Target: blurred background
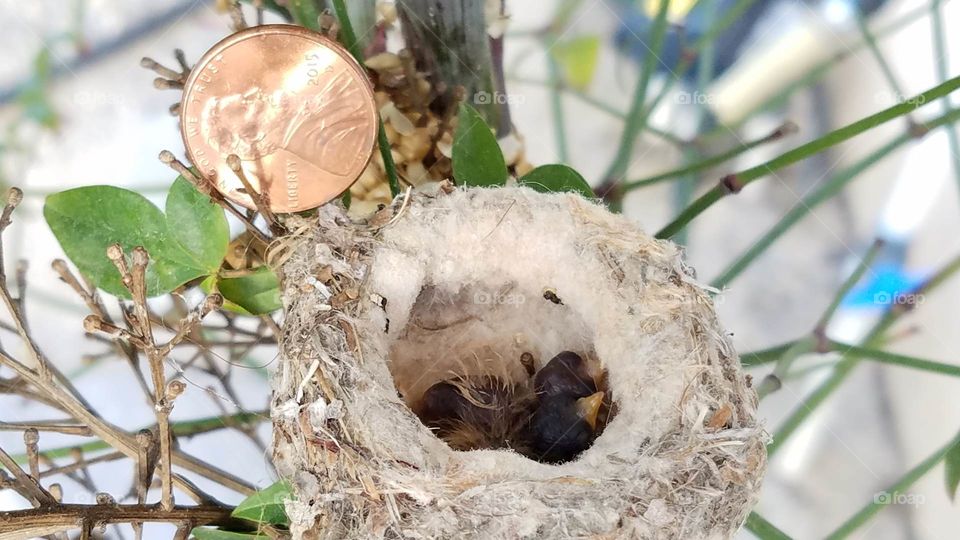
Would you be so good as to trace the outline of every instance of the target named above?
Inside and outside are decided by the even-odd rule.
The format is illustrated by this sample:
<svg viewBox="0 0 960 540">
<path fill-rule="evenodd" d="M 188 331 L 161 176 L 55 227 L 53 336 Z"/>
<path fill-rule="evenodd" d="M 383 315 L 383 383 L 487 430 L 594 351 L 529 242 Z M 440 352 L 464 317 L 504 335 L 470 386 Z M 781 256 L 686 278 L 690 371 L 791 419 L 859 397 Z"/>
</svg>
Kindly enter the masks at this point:
<svg viewBox="0 0 960 540">
<path fill-rule="evenodd" d="M 50 269 L 50 261 L 64 254 L 41 216 L 45 195 L 77 186 L 108 184 L 136 189 L 160 205 L 174 175 L 156 159 L 162 148 L 183 155 L 177 120 L 167 111 L 180 94 L 153 89 L 154 74 L 138 66 L 144 55 L 175 66 L 172 50 L 181 47 L 192 62 L 227 33 L 229 20 L 214 1 L 4 0 L 0 4 L 0 184 L 20 186 L 27 195 L 6 238 L 8 266 L 20 258 L 29 262 L 27 310 L 37 342 L 107 419 L 131 430 L 151 423 L 154 415 L 120 361 L 99 358 L 103 344 L 85 337 L 81 323 L 88 311 Z M 716 303 L 740 353 L 772 347 L 809 334 L 843 282 L 877 237 L 887 244 L 855 290 L 846 297 L 828 331 L 836 340 L 856 343 L 891 303 L 960 252 L 960 162 L 955 139 L 945 128 L 896 146 L 848 175 L 848 171 L 912 126 L 902 117 L 774 174 L 713 206 L 678 237 L 703 283 L 723 283 Z M 766 161 L 806 141 L 898 103 L 960 73 L 960 3 L 948 1 L 757 0 L 666 93 L 633 150 L 625 181 L 644 180 L 782 131 L 782 135 L 713 167 L 630 190 L 623 202 L 623 212 L 652 234 L 669 222 L 696 196 L 725 175 Z M 600 186 L 614 157 L 649 42 L 656 0 L 552 0 L 539 2 L 508 1 L 504 43 L 505 96 L 528 161 L 534 165 L 563 162 L 577 169 L 595 187 Z M 772 458 L 758 511 L 795 539 L 823 537 L 952 438 L 960 428 L 960 382 L 956 378 L 865 361 Z M 941 464 L 854 534 L 857 538 L 956 539 L 960 511 L 947 495 Z M 265 411 L 275 350 L 262 346 L 221 365 L 222 372 L 190 372 L 189 384 L 205 389 L 229 374 L 232 391 L 189 392 L 176 403 L 173 420 L 218 416 L 225 410 Z M 954 365 L 960 348 L 959 278 L 916 300 L 916 309 L 888 333 L 886 349 Z M 274 480 L 267 450 L 235 429 L 181 439 L 181 448 L 263 487 Z M 673 0 L 669 13 L 670 27 L 650 82 L 653 96 L 663 87 L 686 48 L 735 3 L 723 0 Z M 800 358 L 782 388 L 762 401 L 761 411 L 771 434 L 832 371 L 831 356 Z M 128 462 L 95 464 L 88 469 L 95 490 L 126 494 L 133 471 Z M 787 215 L 799 220 L 741 273 L 727 273 L 728 266 Z M 37 418 L 48 413 L 18 397 L 0 396 L 0 423 Z M 908 118 L 920 123 L 951 107 L 943 100 L 927 104 Z M 66 501 L 91 502 L 91 495 L 72 480 L 64 480 Z M 0 492 L 0 509 L 23 508 L 26 502 L 10 491 Z M 0 430 L 0 445 L 21 448 L 22 434 Z M 76 438 L 44 436 L 46 447 L 76 444 Z M 235 504 L 237 495 L 210 487 L 213 494 Z M 771 369 L 763 366 L 750 370 L 757 382 Z M 256 428 L 263 443 L 269 444 L 269 425 Z"/>
</svg>

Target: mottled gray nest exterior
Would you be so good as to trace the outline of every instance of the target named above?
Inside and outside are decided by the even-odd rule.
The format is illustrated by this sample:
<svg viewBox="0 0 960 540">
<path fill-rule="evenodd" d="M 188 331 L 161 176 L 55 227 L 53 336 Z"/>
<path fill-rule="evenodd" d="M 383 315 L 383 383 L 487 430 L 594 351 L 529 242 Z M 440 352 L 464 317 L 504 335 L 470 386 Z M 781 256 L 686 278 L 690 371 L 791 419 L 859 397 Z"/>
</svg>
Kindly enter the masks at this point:
<svg viewBox="0 0 960 540">
<path fill-rule="evenodd" d="M 717 320 L 710 297 L 684 264 L 678 246 L 646 236 L 631 222 L 573 194 L 541 194 L 523 187 L 414 194 L 366 223 L 352 223 L 340 207 L 328 204 L 296 233 L 281 256 L 286 316 L 273 405 L 275 460 L 281 474 L 295 484 L 297 500 L 287 504 L 294 534 L 309 538 L 729 538 L 741 526 L 757 496 L 766 461 L 765 434 L 756 417 L 757 398 L 741 370 L 737 355 Z M 602 435 L 577 460 L 560 465 L 541 464 L 506 450 L 454 451 L 430 432 L 407 407 L 429 386 L 454 374 L 491 373 L 507 378 L 524 376 L 516 361 L 522 351 L 533 352 L 538 367 L 562 350 L 574 350 L 599 360 L 605 368 L 616 411 Z M 543 298 L 549 288 L 563 304 Z"/>
</svg>

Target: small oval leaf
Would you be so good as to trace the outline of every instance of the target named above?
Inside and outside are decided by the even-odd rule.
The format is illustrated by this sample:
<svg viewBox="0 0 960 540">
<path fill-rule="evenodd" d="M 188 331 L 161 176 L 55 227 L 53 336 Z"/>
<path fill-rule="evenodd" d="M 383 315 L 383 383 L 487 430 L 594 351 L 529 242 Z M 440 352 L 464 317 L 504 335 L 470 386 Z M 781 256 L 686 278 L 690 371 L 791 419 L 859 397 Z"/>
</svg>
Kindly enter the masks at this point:
<svg viewBox="0 0 960 540">
<path fill-rule="evenodd" d="M 291 485 L 285 480 L 281 480 L 268 487 L 253 494 L 242 501 L 232 512 L 232 516 L 260 523 L 268 523 L 274 525 L 289 525 L 289 520 L 285 512 L 284 501 L 289 500 L 293 497 Z"/>
<path fill-rule="evenodd" d="M 252 533 L 241 533 L 209 528 L 196 527 L 191 532 L 192 537 L 198 540 L 269 540 L 268 536 Z"/>
<path fill-rule="evenodd" d="M 229 227 L 223 209 L 207 196 L 201 193 L 188 181 L 181 176 L 175 180 L 168 194 L 165 207 L 166 213 L 166 220 L 171 237 L 189 254 L 196 265 L 212 274 L 217 272 L 227 251 L 229 242 Z"/>
<path fill-rule="evenodd" d="M 459 185 L 489 187 L 505 185 L 509 174 L 499 144 L 490 128 L 474 108 L 466 104 L 461 104 L 458 117 L 458 123 L 455 131 L 452 153 L 452 163 L 455 180 Z"/>
<path fill-rule="evenodd" d="M 601 39 L 595 35 L 586 35 L 553 45 L 551 51 L 556 61 L 561 67 L 568 84 L 572 87 L 579 90 L 585 90 L 593 79 L 597 64 Z"/>
<path fill-rule="evenodd" d="M 169 292 L 188 281 L 207 274 L 169 235 L 166 219 L 161 211 L 141 195 L 132 191 L 111 186 L 89 186 L 69 190 L 48 196 L 44 206 L 44 217 L 66 254 L 82 273 L 98 287 L 111 294 L 127 298 L 129 294 L 122 284 L 119 273 L 106 255 L 107 248 L 117 242 L 127 252 L 140 245 L 148 250 L 151 260 L 146 273 L 147 296 L 155 296 Z"/>
<path fill-rule="evenodd" d="M 251 314 L 257 315 L 270 313 L 282 307 L 278 277 L 269 267 L 262 266 L 239 275 L 233 274 L 228 277 L 221 277 L 217 284 L 217 288 L 224 298 L 237 305 Z"/>
<path fill-rule="evenodd" d="M 517 183 L 545 193 L 568 192 L 578 193 L 589 200 L 596 197 L 592 189 L 583 177 L 575 170 L 567 166 L 559 164 L 539 166 L 519 179 Z"/>
</svg>

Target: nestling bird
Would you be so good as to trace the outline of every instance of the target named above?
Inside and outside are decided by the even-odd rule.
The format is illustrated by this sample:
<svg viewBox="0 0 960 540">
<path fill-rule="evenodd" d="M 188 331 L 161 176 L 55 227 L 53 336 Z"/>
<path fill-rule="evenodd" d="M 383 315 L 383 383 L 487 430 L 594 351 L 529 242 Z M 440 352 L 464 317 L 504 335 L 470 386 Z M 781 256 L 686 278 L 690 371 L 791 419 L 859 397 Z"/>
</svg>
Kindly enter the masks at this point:
<svg viewBox="0 0 960 540">
<path fill-rule="evenodd" d="M 597 417 L 603 402 L 604 392 L 598 390 L 597 382 L 587 363 L 576 353 L 565 351 L 552 359 L 529 381 L 513 385 L 493 376 L 459 377 L 434 384 L 425 393 L 418 408 L 420 418 L 454 449 L 462 450 L 510 448 L 534 460 L 550 463 L 561 463 L 573 459 L 591 444 L 597 433 Z"/>
<path fill-rule="evenodd" d="M 597 419 L 603 400 L 604 392 L 598 390 L 597 383 L 586 362 L 578 354 L 565 350 L 554 358 L 534 376 L 534 387 L 538 402 L 529 424 L 531 448 L 539 461 L 554 463 L 569 461 L 590 446 L 596 435 Z"/>
</svg>

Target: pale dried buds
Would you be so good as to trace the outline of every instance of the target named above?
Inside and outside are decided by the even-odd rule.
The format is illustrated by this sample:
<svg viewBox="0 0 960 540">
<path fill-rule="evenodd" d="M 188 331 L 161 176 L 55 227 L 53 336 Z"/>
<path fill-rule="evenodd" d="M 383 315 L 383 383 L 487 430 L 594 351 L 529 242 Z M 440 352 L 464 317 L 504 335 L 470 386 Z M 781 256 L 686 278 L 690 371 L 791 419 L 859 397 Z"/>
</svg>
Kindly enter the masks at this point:
<svg viewBox="0 0 960 540">
<path fill-rule="evenodd" d="M 16 187 L 11 187 L 8 191 L 6 205 L 12 208 L 16 207 L 22 202 L 23 198 L 23 194 L 22 190 Z"/>
<path fill-rule="evenodd" d="M 186 389 L 186 385 L 183 381 L 179 380 L 173 380 L 168 384 L 166 388 L 165 397 L 167 401 L 173 401 L 183 393 Z"/>
</svg>

